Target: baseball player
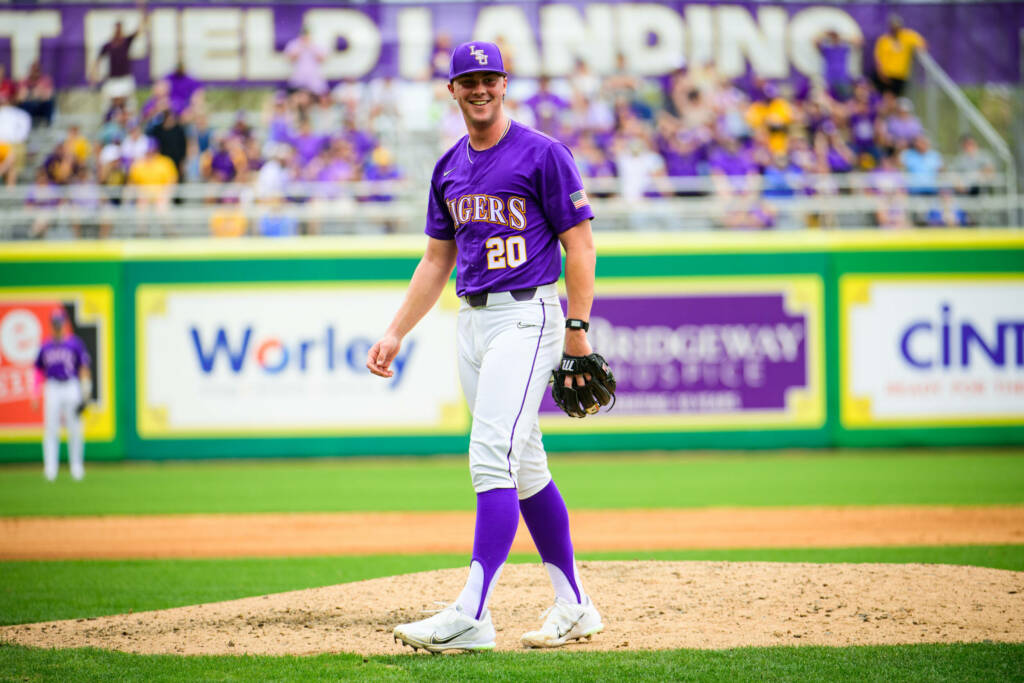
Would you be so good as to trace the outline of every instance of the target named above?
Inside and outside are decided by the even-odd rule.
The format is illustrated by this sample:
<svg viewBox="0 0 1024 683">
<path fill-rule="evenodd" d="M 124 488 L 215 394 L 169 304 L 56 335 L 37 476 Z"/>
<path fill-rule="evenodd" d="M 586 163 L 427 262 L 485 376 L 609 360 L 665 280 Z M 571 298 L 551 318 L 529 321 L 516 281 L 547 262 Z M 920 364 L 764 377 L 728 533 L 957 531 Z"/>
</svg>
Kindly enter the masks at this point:
<svg viewBox="0 0 1024 683">
<path fill-rule="evenodd" d="M 595 634 L 604 628 L 598 611 L 582 587 L 576 567 L 566 506 L 549 472 L 538 423 L 539 406 L 546 386 L 564 351 L 567 357 L 585 357 L 592 353 L 586 334 L 594 290 L 595 252 L 590 223 L 593 213 L 571 154 L 564 144 L 508 118 L 502 106 L 508 79 L 498 47 L 490 42 L 460 44 L 451 55 L 448 90 L 462 112 L 468 133 L 439 159 L 432 176 L 425 233 L 428 237 L 425 253 L 412 276 L 405 298 L 388 329 L 368 353 L 367 367 L 373 374 L 388 378 L 404 337 L 433 306 L 456 268 L 456 291 L 461 299 L 457 332 L 459 378 L 473 416 L 469 450 L 470 472 L 477 499 L 473 553 L 466 585 L 455 602 L 428 619 L 395 627 L 395 640 L 430 651 L 492 649 L 496 633 L 486 605 L 509 553 L 521 512 L 551 579 L 556 598 L 541 628 L 521 636 L 526 647 L 554 647 Z M 555 286 L 562 270 L 560 244 L 564 251 L 569 320 L 564 317 Z M 583 374 L 567 376 L 584 384 Z"/>
<path fill-rule="evenodd" d="M 56 479 L 58 472 L 61 421 L 63 420 L 68 436 L 68 455 L 72 479 L 81 480 L 84 476 L 84 444 L 81 414 L 91 393 L 90 357 L 82 341 L 70 331 L 70 324 L 63 309 L 55 308 L 50 315 L 52 337 L 41 345 L 35 364 L 37 370 L 32 399 L 33 409 L 38 409 L 39 385 L 43 386 L 44 431 L 43 444 L 44 474 L 50 482 Z"/>
</svg>

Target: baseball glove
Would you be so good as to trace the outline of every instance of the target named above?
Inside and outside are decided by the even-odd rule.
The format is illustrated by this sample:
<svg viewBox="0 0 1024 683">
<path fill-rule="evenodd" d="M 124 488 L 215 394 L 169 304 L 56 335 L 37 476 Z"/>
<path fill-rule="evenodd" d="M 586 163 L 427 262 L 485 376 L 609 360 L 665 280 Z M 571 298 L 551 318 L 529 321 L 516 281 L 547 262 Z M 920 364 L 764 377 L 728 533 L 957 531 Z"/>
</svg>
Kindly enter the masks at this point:
<svg viewBox="0 0 1024 683">
<path fill-rule="evenodd" d="M 552 397 L 557 405 L 571 417 L 582 418 L 589 414 L 594 414 L 603 406 L 615 403 L 616 381 L 608 364 L 602 356 L 596 353 L 585 356 L 574 356 L 563 354 L 559 367 L 552 372 Z M 574 375 L 584 375 L 585 382 L 582 386 L 577 384 Z M 565 386 L 567 376 L 572 384 L 569 388 Z"/>
</svg>

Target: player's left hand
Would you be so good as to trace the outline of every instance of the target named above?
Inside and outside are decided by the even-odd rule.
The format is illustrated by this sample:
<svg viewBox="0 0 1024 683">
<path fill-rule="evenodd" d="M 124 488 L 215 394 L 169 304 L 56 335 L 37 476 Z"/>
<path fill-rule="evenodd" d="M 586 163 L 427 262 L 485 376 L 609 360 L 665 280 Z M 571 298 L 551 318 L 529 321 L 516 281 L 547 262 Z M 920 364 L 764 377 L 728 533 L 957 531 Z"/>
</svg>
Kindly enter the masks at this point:
<svg viewBox="0 0 1024 683">
<path fill-rule="evenodd" d="M 616 381 L 608 364 L 602 356 L 592 352 L 584 356 L 571 355 L 567 349 L 563 355 L 559 367 L 552 372 L 552 398 L 559 407 L 571 417 L 583 418 L 587 415 L 596 413 L 602 406 L 614 404 L 616 387 Z"/>
<path fill-rule="evenodd" d="M 397 355 L 401 347 L 401 340 L 393 335 L 387 335 L 375 343 L 368 352 L 366 366 L 371 373 L 378 376 L 388 378 L 393 377 L 394 373 L 390 368 L 391 363 Z"/>
</svg>

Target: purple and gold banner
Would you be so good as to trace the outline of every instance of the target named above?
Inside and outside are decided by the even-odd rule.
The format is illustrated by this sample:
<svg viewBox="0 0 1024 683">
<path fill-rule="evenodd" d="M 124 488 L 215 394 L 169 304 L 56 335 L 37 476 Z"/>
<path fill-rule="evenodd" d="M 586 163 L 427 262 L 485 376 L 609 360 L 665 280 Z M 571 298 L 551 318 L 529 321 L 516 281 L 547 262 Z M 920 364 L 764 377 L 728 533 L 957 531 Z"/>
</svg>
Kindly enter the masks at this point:
<svg viewBox="0 0 1024 683">
<path fill-rule="evenodd" d="M 1024 23 L 1024 2 L 843 3 L 677 2 L 635 3 L 461 2 L 334 5 L 301 4 L 271 5 L 171 3 L 150 5 L 148 40 L 140 37 L 132 46 L 136 80 L 146 84 L 167 75 L 181 60 L 188 74 L 206 83 L 264 85 L 285 82 L 292 67 L 282 50 L 307 25 L 314 42 L 327 52 L 322 68 L 328 81 L 394 76 L 411 79 L 430 76 L 447 52 L 435 42 L 447 36 L 454 43 L 471 40 L 503 40 L 515 76 L 571 76 L 581 59 L 596 74 L 614 73 L 620 53 L 630 71 L 655 77 L 685 64 L 714 63 L 720 73 L 735 78 L 750 69 L 770 80 L 819 73 L 822 65 L 813 40 L 829 28 L 865 42 L 860 60 L 869 71 L 874 40 L 885 31 L 889 12 L 899 12 L 907 26 L 923 34 L 937 62 L 961 83 L 1020 82 L 1020 28 Z M 37 58 L 59 87 L 86 85 L 88 71 L 119 20 L 129 34 L 139 25 L 139 12 L 133 5 L 96 5 L 33 5 L 26 9 L 0 9 L 0 62 L 19 79 Z"/>
<path fill-rule="evenodd" d="M 654 281 L 600 282 L 592 312 L 589 338 L 596 351 L 608 359 L 618 382 L 617 401 L 613 409 L 588 422 L 586 429 L 701 431 L 741 427 L 814 428 L 823 425 L 825 410 L 822 383 L 822 283 L 818 276 L 796 275 L 785 278 L 678 278 Z M 541 406 L 544 431 L 572 431 L 575 421 L 560 418 L 561 412 L 548 395 Z"/>
</svg>

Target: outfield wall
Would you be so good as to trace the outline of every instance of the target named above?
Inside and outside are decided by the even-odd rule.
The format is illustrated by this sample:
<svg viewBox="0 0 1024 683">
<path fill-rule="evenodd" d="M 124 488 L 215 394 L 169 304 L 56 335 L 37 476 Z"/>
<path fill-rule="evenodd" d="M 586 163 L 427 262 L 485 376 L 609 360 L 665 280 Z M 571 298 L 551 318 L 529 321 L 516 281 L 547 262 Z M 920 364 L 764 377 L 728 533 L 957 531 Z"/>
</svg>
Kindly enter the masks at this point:
<svg viewBox="0 0 1024 683">
<path fill-rule="evenodd" d="M 600 234 L 597 294 L 592 316 L 591 342 L 612 364 L 620 381 L 617 407 L 595 418 L 570 421 L 546 399 L 540 413 L 549 450 L 752 448 L 1024 443 L 1024 236 L 1004 231 L 871 233 Z M 422 251 L 424 237 L 282 239 L 278 240 L 130 242 L 5 245 L 0 256 L 0 462 L 39 458 L 40 414 L 28 400 L 31 361 L 53 305 L 69 309 L 94 358 L 95 400 L 85 416 L 90 459 L 437 453 L 465 451 L 470 416 L 459 391 L 454 351 L 457 302 L 453 286 L 405 342 L 392 380 L 371 377 L 363 367 L 366 351 L 387 324 Z"/>
</svg>

